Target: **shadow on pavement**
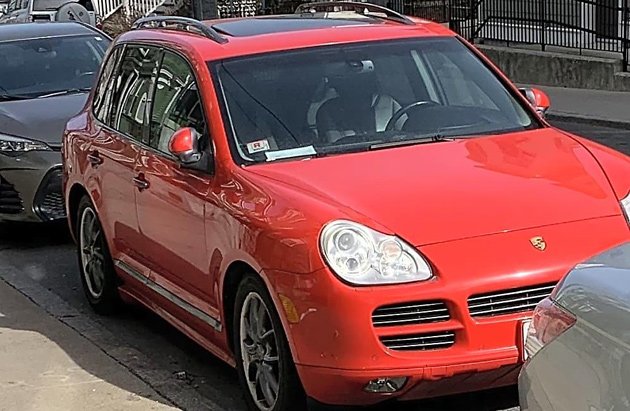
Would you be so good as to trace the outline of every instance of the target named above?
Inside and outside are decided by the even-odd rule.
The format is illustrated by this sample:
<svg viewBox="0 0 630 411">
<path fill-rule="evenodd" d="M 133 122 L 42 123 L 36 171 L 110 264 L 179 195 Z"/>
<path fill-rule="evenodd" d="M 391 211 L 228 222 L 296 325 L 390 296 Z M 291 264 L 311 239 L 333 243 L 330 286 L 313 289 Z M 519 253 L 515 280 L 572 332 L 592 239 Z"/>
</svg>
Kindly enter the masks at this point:
<svg viewBox="0 0 630 411">
<path fill-rule="evenodd" d="M 79 335 L 53 318 L 47 315 L 19 292 L 3 282 L 0 285 L 0 360 L 3 365 L 0 374 L 0 395 L 5 409 L 24 410 L 45 409 L 51 411 L 75 409 L 123 409 L 132 411 L 150 409 L 161 410 L 174 409 L 169 402 L 113 359 Z"/>
<path fill-rule="evenodd" d="M 54 245 L 69 244 L 73 241 L 66 222 L 62 221 L 49 223 L 0 223 L 0 250 L 8 247 L 15 248 L 31 248 L 46 247 Z"/>
<path fill-rule="evenodd" d="M 3 399 L 3 405 L 15 410 L 46 409 L 84 409 L 108 407 L 133 410 L 152 409 L 174 409 L 170 403 L 113 358 L 105 354 L 101 348 L 89 342 L 75 329 L 72 322 L 77 316 L 43 294 L 29 295 L 28 283 L 17 281 L 22 293 L 3 281 L 0 288 L 0 343 L 0 358 L 4 358 L 0 380 L 0 395 Z M 38 283 L 48 270 L 59 266 L 57 261 L 46 262 L 57 250 L 72 247 L 72 240 L 65 222 L 46 224 L 5 223 L 0 225 L 0 276 L 18 273 Z M 8 257 L 22 253 L 25 257 L 22 262 Z M 34 257 L 42 253 L 41 263 Z M 71 267 L 76 263 L 72 260 L 66 263 Z M 44 311 L 52 310 L 51 315 L 44 315 Z"/>
<path fill-rule="evenodd" d="M 20 277 L 28 289 L 33 282 L 49 292 L 49 296 L 31 297 L 32 290 L 24 289 L 27 295 L 52 315 L 76 330 L 150 384 L 161 387 L 160 392 L 183 408 L 194 410 L 212 409 L 241 411 L 245 409 L 235 370 L 206 351 L 155 314 L 138 305 L 127 305 L 122 312 L 114 316 L 102 317 L 92 311 L 85 298 L 79 276 L 75 246 L 65 223 L 45 224 L 12 224 L 0 224 L 0 279 L 11 275 Z M 87 372 L 107 381 L 109 377 L 82 360 L 82 351 L 74 346 L 66 346 L 63 341 L 55 341 L 53 336 L 48 336 L 45 329 L 31 329 L 55 342 Z M 51 294 L 73 310 L 69 315 L 52 301 Z M 29 330 L 29 324 L 17 324 L 17 328 L 22 327 L 25 331 Z M 201 398 L 203 403 L 195 402 L 192 397 Z M 141 353 L 144 359 L 140 361 L 135 353 Z M 118 383 L 110 379 L 111 384 Z"/>
<path fill-rule="evenodd" d="M 486 411 L 509 410 L 518 410 L 518 395 L 517 388 L 514 386 L 475 393 L 465 394 L 420 401 L 398 402 L 388 402 L 368 408 L 354 407 L 323 407 L 315 406 L 311 411 Z"/>
</svg>

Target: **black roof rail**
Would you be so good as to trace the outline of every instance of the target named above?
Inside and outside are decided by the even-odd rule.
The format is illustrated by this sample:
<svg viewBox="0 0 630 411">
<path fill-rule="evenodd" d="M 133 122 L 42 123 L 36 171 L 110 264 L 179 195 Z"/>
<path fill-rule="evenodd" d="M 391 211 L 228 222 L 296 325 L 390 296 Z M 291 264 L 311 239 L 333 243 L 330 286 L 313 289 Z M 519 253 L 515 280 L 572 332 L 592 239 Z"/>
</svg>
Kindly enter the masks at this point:
<svg viewBox="0 0 630 411">
<path fill-rule="evenodd" d="M 220 34 L 211 27 L 198 20 L 186 17 L 176 16 L 152 16 L 139 19 L 132 24 L 132 29 L 151 29 L 162 28 L 196 33 L 208 38 L 220 44 L 224 44 L 228 42 L 228 39 Z"/>
<path fill-rule="evenodd" d="M 334 0 L 330 1 L 321 1 L 301 4 L 295 9 L 295 14 L 307 15 L 319 12 L 328 12 L 351 11 L 364 16 L 369 17 L 380 18 L 398 22 L 407 25 L 415 25 L 416 23 L 406 16 L 388 8 L 378 5 L 364 2 L 346 1 L 341 1 Z"/>
</svg>

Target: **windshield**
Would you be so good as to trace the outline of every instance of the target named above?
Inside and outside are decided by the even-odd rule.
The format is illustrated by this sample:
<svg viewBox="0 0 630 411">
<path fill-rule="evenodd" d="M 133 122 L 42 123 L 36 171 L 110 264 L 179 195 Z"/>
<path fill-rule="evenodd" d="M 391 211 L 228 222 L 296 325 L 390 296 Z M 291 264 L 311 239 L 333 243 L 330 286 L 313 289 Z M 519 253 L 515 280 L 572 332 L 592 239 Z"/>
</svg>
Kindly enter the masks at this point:
<svg viewBox="0 0 630 411">
<path fill-rule="evenodd" d="M 222 97 L 234 156 L 238 163 L 250 163 L 353 152 L 426 142 L 443 141 L 448 138 L 503 133 L 539 127 L 539 123 L 504 86 L 498 78 L 463 44 L 455 38 L 426 38 L 400 41 L 376 42 L 314 48 L 306 50 L 283 52 L 209 63 Z"/>
<path fill-rule="evenodd" d="M 91 35 L 89 36 L 73 36 L 45 38 L 14 41 L 0 42 L 0 101 L 16 98 L 33 98 L 66 91 L 79 91 L 91 89 L 109 43 L 105 37 Z"/>
</svg>

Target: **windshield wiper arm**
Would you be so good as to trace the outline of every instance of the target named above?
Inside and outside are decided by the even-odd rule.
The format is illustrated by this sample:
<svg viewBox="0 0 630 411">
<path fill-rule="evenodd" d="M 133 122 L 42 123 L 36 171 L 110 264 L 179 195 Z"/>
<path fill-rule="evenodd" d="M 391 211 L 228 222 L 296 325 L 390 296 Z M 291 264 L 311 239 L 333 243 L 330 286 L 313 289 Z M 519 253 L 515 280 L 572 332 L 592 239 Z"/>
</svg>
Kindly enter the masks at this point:
<svg viewBox="0 0 630 411">
<path fill-rule="evenodd" d="M 91 90 L 90 88 L 72 88 L 70 89 L 62 90 L 38 96 L 37 98 L 43 98 L 59 96 L 64 95 L 75 94 L 87 92 Z"/>
<path fill-rule="evenodd" d="M 16 95 L 0 93 L 0 101 L 11 101 L 24 100 L 31 99 L 31 97 L 23 95 Z"/>
<path fill-rule="evenodd" d="M 454 141 L 454 139 L 446 137 L 440 134 L 431 134 L 427 135 L 423 135 L 423 136 L 410 139 L 406 139 L 384 142 L 374 144 L 370 145 L 369 150 L 375 150 L 387 148 L 407 146 L 419 144 L 422 144 L 438 142 Z"/>
</svg>

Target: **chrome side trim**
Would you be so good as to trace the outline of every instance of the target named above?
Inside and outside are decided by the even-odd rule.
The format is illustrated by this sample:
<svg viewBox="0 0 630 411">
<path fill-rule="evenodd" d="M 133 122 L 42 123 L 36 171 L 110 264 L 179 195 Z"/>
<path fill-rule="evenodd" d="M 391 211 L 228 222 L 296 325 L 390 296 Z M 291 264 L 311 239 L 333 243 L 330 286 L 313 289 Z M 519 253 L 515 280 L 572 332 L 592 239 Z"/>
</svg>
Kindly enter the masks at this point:
<svg viewBox="0 0 630 411">
<path fill-rule="evenodd" d="M 221 322 L 217 319 L 209 315 L 202 311 L 153 281 L 146 277 L 124 262 L 119 260 L 115 260 L 115 266 L 116 266 L 145 285 L 153 291 L 170 301 L 197 318 L 213 327 L 216 331 L 221 332 L 222 328 Z"/>
</svg>

